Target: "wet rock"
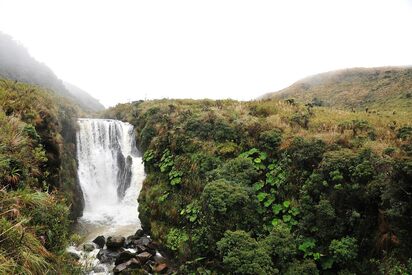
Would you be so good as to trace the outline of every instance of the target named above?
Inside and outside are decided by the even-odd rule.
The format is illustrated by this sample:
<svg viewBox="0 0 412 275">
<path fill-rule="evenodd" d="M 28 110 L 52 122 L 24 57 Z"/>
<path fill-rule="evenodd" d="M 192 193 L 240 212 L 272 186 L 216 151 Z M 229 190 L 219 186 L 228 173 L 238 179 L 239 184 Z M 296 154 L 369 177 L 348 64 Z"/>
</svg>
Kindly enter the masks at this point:
<svg viewBox="0 0 412 275">
<path fill-rule="evenodd" d="M 136 238 L 137 239 L 138 239 L 144 236 L 144 233 L 142 229 L 138 229 L 134 235 Z"/>
<path fill-rule="evenodd" d="M 140 261 L 142 263 L 146 263 L 153 255 L 147 252 L 143 252 L 139 254 L 138 253 L 137 257 Z"/>
<path fill-rule="evenodd" d="M 122 251 L 116 259 L 115 264 L 116 265 L 118 265 L 126 262 L 133 258 L 135 258 L 136 254 L 132 253 L 129 251 Z"/>
<path fill-rule="evenodd" d="M 107 242 L 106 243 L 107 249 L 114 250 L 121 248 L 125 245 L 125 238 L 120 236 L 111 236 L 107 238 Z"/>
<path fill-rule="evenodd" d="M 95 243 L 98 247 L 99 248 L 104 248 L 104 246 L 106 242 L 106 241 L 104 236 L 100 236 L 96 237 L 93 241 L 93 243 Z"/>
<path fill-rule="evenodd" d="M 114 262 L 117 257 L 119 257 L 120 253 L 124 251 L 120 250 L 116 251 L 105 249 L 101 249 L 96 256 L 98 260 L 102 263 L 110 263 Z"/>
<path fill-rule="evenodd" d="M 164 263 L 166 262 L 166 258 L 163 257 L 160 253 L 156 253 L 153 258 L 154 261 L 158 264 Z"/>
<path fill-rule="evenodd" d="M 117 265 L 113 270 L 114 274 L 119 273 L 126 270 L 127 269 L 134 269 L 139 268 L 141 267 L 140 263 L 137 259 L 133 258 L 128 261 L 124 263 Z"/>
<path fill-rule="evenodd" d="M 98 273 L 103 273 L 107 271 L 105 266 L 101 264 L 98 264 L 100 265 L 96 265 L 93 269 L 93 272 Z"/>
<path fill-rule="evenodd" d="M 158 273 L 162 273 L 166 272 L 168 267 L 166 263 L 159 263 L 161 264 L 156 264 L 154 268 L 153 267 L 153 272 Z"/>
<path fill-rule="evenodd" d="M 94 244 L 89 243 L 85 243 L 84 245 L 83 243 L 83 250 L 87 252 L 90 252 L 94 250 L 95 248 Z"/>
<path fill-rule="evenodd" d="M 136 250 L 137 248 L 138 253 L 146 252 L 148 249 L 146 246 L 142 245 L 136 245 Z"/>
<path fill-rule="evenodd" d="M 135 241 L 134 242 L 135 245 L 140 245 L 147 246 L 151 243 L 151 239 L 146 236 L 142 237 Z"/>
</svg>

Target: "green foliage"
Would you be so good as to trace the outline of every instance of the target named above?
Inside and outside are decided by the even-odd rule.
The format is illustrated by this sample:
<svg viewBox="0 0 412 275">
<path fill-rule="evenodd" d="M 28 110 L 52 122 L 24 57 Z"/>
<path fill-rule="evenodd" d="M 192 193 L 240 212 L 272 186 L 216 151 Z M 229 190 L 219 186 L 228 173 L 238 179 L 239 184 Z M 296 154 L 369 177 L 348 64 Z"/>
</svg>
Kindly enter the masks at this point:
<svg viewBox="0 0 412 275">
<path fill-rule="evenodd" d="M 206 220 L 213 224 L 227 225 L 232 224 L 238 226 L 243 225 L 249 227 L 253 226 L 253 224 L 249 224 L 251 218 L 253 221 L 253 214 L 256 208 L 256 202 L 251 195 L 251 191 L 250 188 L 221 179 L 216 181 L 211 182 L 206 185 L 201 196 L 201 203 Z"/>
<path fill-rule="evenodd" d="M 248 102 L 196 100 L 161 100 L 125 105 L 113 110 L 122 118 L 135 124 L 140 143 L 142 130 L 149 126 L 156 130 L 147 145 L 145 160 L 147 176 L 139 200 L 140 217 L 144 227 L 151 231 L 153 237 L 164 243 L 172 230 L 176 228 L 186 233 L 189 238 L 181 248 L 174 250 L 177 259 L 183 261 L 186 274 L 206 269 L 216 273 L 252 272 L 250 268 L 261 261 L 246 251 L 253 249 L 269 255 L 270 261 L 264 261 L 273 273 L 288 274 L 327 274 L 375 274 L 388 254 L 400 262 L 392 268 L 405 267 L 405 259 L 412 256 L 408 245 L 412 240 L 409 230 L 412 226 L 410 218 L 412 214 L 411 187 L 412 178 L 410 161 L 412 144 L 409 135 L 398 137 L 398 130 L 410 126 L 409 114 L 384 116 L 372 111 L 364 112 L 337 110 L 325 107 L 331 103 L 321 97 L 317 98 L 323 102 L 323 107 L 304 106 L 296 102 L 287 103 L 273 100 Z M 242 232 L 242 239 L 253 245 L 226 245 L 236 236 L 225 236 L 225 231 Z M 170 181 L 177 177 L 178 187 L 173 188 Z M 371 257 L 377 257 L 378 264 L 372 263 Z M 294 115 L 298 121 L 289 123 Z"/>
<path fill-rule="evenodd" d="M 166 149 L 163 153 L 163 154 L 160 161 L 159 166 L 161 172 L 167 172 L 171 170 L 174 165 L 174 162 L 173 157 L 168 149 Z"/>
<path fill-rule="evenodd" d="M 182 180 L 183 172 L 177 171 L 175 167 L 174 166 L 170 172 L 169 171 L 169 176 L 170 184 L 173 186 L 178 185 L 180 184 Z"/>
<path fill-rule="evenodd" d="M 343 237 L 342 239 L 338 240 L 333 240 L 329 246 L 329 251 L 333 258 L 336 263 L 349 265 L 351 262 L 357 258 L 358 248 L 357 242 L 355 238 L 349 237 Z"/>
<path fill-rule="evenodd" d="M 320 274 L 315 261 L 310 259 L 303 259 L 305 260 L 297 261 L 297 260 L 291 263 L 288 267 L 288 268 L 284 274 L 287 275 L 293 275 L 297 274 L 304 275 L 316 275 Z"/>
<path fill-rule="evenodd" d="M 412 136 L 412 127 L 410 126 L 406 126 L 404 127 L 400 127 L 402 128 L 398 129 L 397 134 L 397 138 L 404 140 Z"/>
<path fill-rule="evenodd" d="M 75 123 L 79 110 L 73 104 L 38 87 L 6 80 L 0 80 L 0 211 L 0 274 L 11 274 L 50 274 L 59 271 L 74 270 L 72 261 L 60 256 L 68 242 L 70 223 L 69 214 L 77 215 L 74 210 L 80 206 L 78 194 L 74 194 L 77 174 L 77 166 L 75 160 Z M 71 214 L 68 205 L 72 205 Z"/>
<path fill-rule="evenodd" d="M 275 270 L 269 255 L 268 255 L 266 246 L 260 244 L 244 231 L 227 231 L 222 239 L 217 244 L 218 249 L 223 258 L 223 262 L 226 271 L 235 274 L 273 274 Z"/>
<path fill-rule="evenodd" d="M 185 248 L 186 243 L 189 239 L 189 238 L 186 232 L 180 229 L 176 228 L 172 228 L 169 232 L 166 237 L 166 246 L 173 251 L 184 250 Z"/>
<path fill-rule="evenodd" d="M 271 153 L 272 154 L 277 151 L 281 143 L 282 137 L 282 132 L 277 129 L 273 129 L 275 130 L 270 130 L 262 132 L 259 137 L 259 146 L 264 150 Z"/>
<path fill-rule="evenodd" d="M 187 219 L 192 223 L 196 222 L 198 220 L 200 212 L 200 206 L 198 202 L 199 201 L 195 201 L 186 206 L 186 208 L 182 209 L 180 213 L 180 215 L 184 216 Z"/>
<path fill-rule="evenodd" d="M 303 252 L 305 258 L 308 257 L 310 257 L 314 259 L 315 260 L 319 260 L 321 255 L 320 254 L 319 252 L 315 252 L 316 250 L 316 244 L 314 239 L 306 239 L 303 243 L 299 245 L 298 249 Z"/>
<path fill-rule="evenodd" d="M 257 170 L 262 170 L 266 168 L 266 167 L 263 162 L 267 159 L 267 153 L 259 151 L 257 148 L 253 148 L 239 155 L 240 158 L 246 158 L 252 160 L 252 161 L 254 165 Z"/>
<path fill-rule="evenodd" d="M 246 158 L 242 156 L 229 160 L 220 167 L 216 169 L 209 173 L 209 178 L 213 180 L 214 179 L 224 179 L 238 183 L 238 184 L 251 185 L 254 179 L 257 177 L 258 173 L 256 170 L 256 165 L 264 165 L 261 163 L 258 164 L 250 158 Z"/>
</svg>

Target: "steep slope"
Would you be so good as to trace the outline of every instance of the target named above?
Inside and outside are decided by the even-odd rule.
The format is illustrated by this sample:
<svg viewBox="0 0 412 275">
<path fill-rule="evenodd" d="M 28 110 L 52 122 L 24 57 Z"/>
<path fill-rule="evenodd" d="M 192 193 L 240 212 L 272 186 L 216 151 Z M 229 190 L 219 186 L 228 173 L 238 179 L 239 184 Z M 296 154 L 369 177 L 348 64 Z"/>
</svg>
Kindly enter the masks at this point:
<svg viewBox="0 0 412 275">
<path fill-rule="evenodd" d="M 95 112 L 104 110 L 105 108 L 98 100 L 94 98 L 86 92 L 78 87 L 74 85 L 67 82 L 63 82 L 66 88 L 72 96 L 76 98 L 76 100 L 81 106 L 83 108 L 87 110 Z"/>
<path fill-rule="evenodd" d="M 70 225 L 70 212 L 74 214 L 72 218 L 78 215 L 82 208 L 83 201 L 77 180 L 77 166 L 75 156 L 76 119 L 79 115 L 79 109 L 68 100 L 35 86 L 10 80 L 0 79 L 0 241 L 0 274 L 78 274 L 71 270 L 73 263 L 67 263 L 62 254 L 68 242 Z"/>
<path fill-rule="evenodd" d="M 312 107 L 301 104 L 275 100 L 244 102 L 225 100 L 156 100 L 117 105 L 105 112 L 107 117 L 125 120 L 135 125 L 137 141 L 144 155 L 146 177 L 139 198 L 139 210 L 141 223 L 154 239 L 164 245 L 181 265 L 178 274 L 394 274 L 397 269 L 406 274 L 411 273 L 412 254 L 409 248 L 412 238 L 410 233 L 412 209 L 412 137 L 411 120 L 403 116 L 361 112 L 324 107 Z"/>
<path fill-rule="evenodd" d="M 313 103 L 316 105 L 331 106 L 341 108 L 365 109 L 366 108 L 373 109 L 377 111 L 406 111 L 412 108 L 412 67 L 382 67 L 380 68 L 357 68 L 328 72 L 308 77 L 299 81 L 287 88 L 280 91 L 264 95 L 262 98 L 286 99 L 291 98 L 303 103 Z"/>
<path fill-rule="evenodd" d="M 17 42 L 10 36 L 0 32 L 0 77 L 15 80 L 26 83 L 38 85 L 44 88 L 52 90 L 57 94 L 73 101 L 81 106 L 92 106 L 92 108 L 86 108 L 95 112 L 98 108 L 100 110 L 102 106 L 98 101 L 89 95 L 85 96 L 85 92 L 75 92 L 71 93 L 62 81 L 54 73 L 51 69 L 44 64 L 37 61 L 30 55 L 25 47 Z"/>
</svg>

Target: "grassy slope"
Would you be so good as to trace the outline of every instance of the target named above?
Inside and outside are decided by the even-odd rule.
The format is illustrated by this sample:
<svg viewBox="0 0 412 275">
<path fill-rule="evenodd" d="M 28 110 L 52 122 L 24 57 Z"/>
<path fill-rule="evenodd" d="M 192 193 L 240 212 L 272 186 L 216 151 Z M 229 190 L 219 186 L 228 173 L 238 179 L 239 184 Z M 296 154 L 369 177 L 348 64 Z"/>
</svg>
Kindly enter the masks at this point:
<svg viewBox="0 0 412 275">
<path fill-rule="evenodd" d="M 321 100 L 327 106 L 342 108 L 351 108 L 364 110 L 367 106 L 370 111 L 377 111 L 383 113 L 400 112 L 409 116 L 411 112 L 407 110 L 412 109 L 412 68 L 383 67 L 381 68 L 357 68 L 328 72 L 308 77 L 297 82 L 289 87 L 277 92 L 264 95 L 262 98 L 267 98 L 282 99 L 293 98 L 300 102 L 307 103 L 312 102 L 314 98 Z"/>
<path fill-rule="evenodd" d="M 75 121 L 80 111 L 68 101 L 40 88 L 33 86 L 8 80 L 0 79 L 0 123 L 1 127 L 0 136 L 0 274 L 45 274 L 49 272 L 60 272 L 64 274 L 66 266 L 64 259 L 56 256 L 66 247 L 68 238 L 70 205 L 77 206 L 82 204 L 75 191 L 76 185 L 75 139 Z"/>
<path fill-rule="evenodd" d="M 302 251 L 297 248 L 307 238 L 316 240 L 316 250 L 322 254 L 322 260 L 335 261 L 331 271 L 378 272 L 377 267 L 368 260 L 375 258 L 375 263 L 382 271 L 397 268 L 398 261 L 395 255 L 394 265 L 384 262 L 392 257 L 380 258 L 380 248 L 375 248 L 386 233 L 380 231 L 383 223 L 378 223 L 379 208 L 390 218 L 391 228 L 400 240 L 402 252 L 411 238 L 410 234 L 401 233 L 410 225 L 408 216 L 411 211 L 410 207 L 399 209 L 398 205 L 408 205 L 411 201 L 400 193 L 412 191 L 401 179 L 410 177 L 412 151 L 410 129 L 403 138 L 399 138 L 401 132 L 411 125 L 410 115 L 368 113 L 339 110 L 323 107 L 308 108 L 301 104 L 289 104 L 283 101 L 269 100 L 251 102 L 196 100 L 158 100 L 131 104 L 121 104 L 107 111 L 105 116 L 132 122 L 136 127 L 138 141 L 145 154 L 145 163 L 147 175 L 139 200 L 140 217 L 144 226 L 151 231 L 152 236 L 167 246 L 183 262 L 200 257 L 206 257 L 203 261 L 186 263 L 189 269 L 208 268 L 222 272 L 233 272 L 232 261 L 245 272 L 243 261 L 259 261 L 238 248 L 226 254 L 221 244 L 227 241 L 223 236 L 224 230 L 243 230 L 248 232 L 260 243 L 268 240 L 270 231 L 279 229 L 271 226 L 270 221 L 277 221 L 279 214 L 259 210 L 254 201 L 245 201 L 241 194 L 247 194 L 251 198 L 255 197 L 263 204 L 271 205 L 270 197 L 274 196 L 277 204 L 287 201 L 302 212 L 297 217 L 298 225 L 291 225 L 288 217 L 282 217 L 291 229 L 290 238 L 297 240 L 289 256 L 282 256 L 290 262 L 282 262 L 275 255 L 270 263 L 283 272 L 295 274 L 306 265 L 323 269 L 319 260 L 303 259 Z M 328 249 L 333 239 L 338 240 L 347 236 L 353 238 L 359 243 L 359 255 L 348 263 L 338 262 Z M 255 147 L 269 157 L 262 161 L 264 167 L 254 171 L 241 154 Z M 272 165 L 276 165 L 286 177 L 277 188 L 268 188 Z M 267 185 L 254 194 L 255 182 L 262 182 Z M 247 249 L 264 249 L 266 254 L 276 253 L 276 249 L 256 247 Z M 359 214 L 362 219 L 355 223 L 348 213 Z M 353 171 L 358 169 L 367 174 L 361 177 Z M 227 201 L 218 194 L 227 194 Z M 241 169 L 236 168 L 237 163 L 243 163 Z M 331 215 L 330 220 L 325 219 L 325 215 Z M 251 214 L 244 209 L 258 212 Z M 219 190 L 214 198 L 213 190 Z M 313 181 L 319 178 L 321 184 Z M 329 213 L 323 213 L 325 206 Z M 344 247 L 349 250 L 354 247 Z"/>
</svg>

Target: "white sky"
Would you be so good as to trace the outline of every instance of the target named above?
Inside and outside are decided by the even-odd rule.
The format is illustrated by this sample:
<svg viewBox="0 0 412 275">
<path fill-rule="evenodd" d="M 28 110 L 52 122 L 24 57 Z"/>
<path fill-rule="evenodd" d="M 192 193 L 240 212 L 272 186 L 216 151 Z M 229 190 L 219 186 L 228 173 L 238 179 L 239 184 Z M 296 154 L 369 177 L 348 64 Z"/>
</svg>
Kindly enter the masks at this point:
<svg viewBox="0 0 412 275">
<path fill-rule="evenodd" d="M 149 0 L 145 1 L 129 0 L 108 1 L 96 0 L 0 0 L 0 31 L 7 33 L 25 45 L 36 59 L 45 63 L 61 78 L 82 88 L 108 106 L 131 100 L 159 98 L 231 98 L 245 100 L 254 98 L 268 92 L 279 90 L 308 75 L 335 69 L 360 66 L 412 65 L 412 0 L 341 0 L 264 1 L 220 0 Z"/>
</svg>

